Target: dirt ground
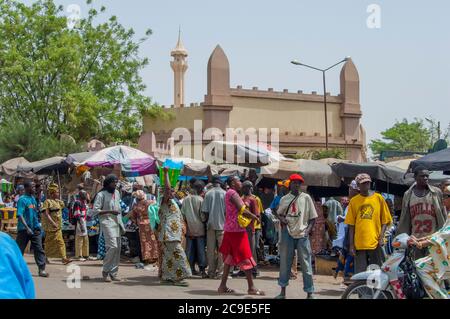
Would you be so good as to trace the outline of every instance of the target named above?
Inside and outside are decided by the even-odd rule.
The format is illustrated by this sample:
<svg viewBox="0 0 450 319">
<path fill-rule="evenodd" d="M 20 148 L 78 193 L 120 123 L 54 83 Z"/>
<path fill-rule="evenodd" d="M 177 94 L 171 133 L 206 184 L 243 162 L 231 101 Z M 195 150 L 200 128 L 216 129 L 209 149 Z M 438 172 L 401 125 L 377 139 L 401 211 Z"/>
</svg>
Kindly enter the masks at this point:
<svg viewBox="0 0 450 319">
<path fill-rule="evenodd" d="M 260 267 L 261 274 L 255 281 L 256 287 L 266 292 L 266 297 L 250 296 L 246 294 L 246 281 L 242 278 L 234 278 L 229 280 L 228 286 L 238 292 L 233 295 L 220 295 L 216 292 L 219 284 L 219 280 L 195 278 L 189 279 L 189 287 L 161 286 L 157 277 L 157 269 L 151 266 L 146 269 L 136 269 L 133 263 L 123 260 L 118 274 L 123 280 L 122 282 L 104 283 L 101 277 L 101 261 L 74 262 L 68 266 L 63 265 L 59 260 L 50 260 L 51 264 L 47 265 L 47 270 L 50 275 L 49 279 L 37 277 L 37 268 L 31 255 L 26 255 L 26 260 L 32 273 L 35 284 L 37 299 L 44 299 L 129 299 L 207 299 L 214 298 L 218 299 L 235 298 L 243 299 L 250 298 L 274 298 L 279 292 L 279 288 L 277 284 L 278 270 L 275 266 Z M 342 279 L 335 280 L 333 277 L 316 275 L 314 279 L 317 299 L 331 299 L 340 298 L 344 290 L 341 283 Z M 296 281 L 291 281 L 287 291 L 288 298 L 301 299 L 307 297 L 302 288 L 301 271 Z M 79 288 L 74 285 L 73 279 L 78 272 L 81 279 Z"/>
</svg>

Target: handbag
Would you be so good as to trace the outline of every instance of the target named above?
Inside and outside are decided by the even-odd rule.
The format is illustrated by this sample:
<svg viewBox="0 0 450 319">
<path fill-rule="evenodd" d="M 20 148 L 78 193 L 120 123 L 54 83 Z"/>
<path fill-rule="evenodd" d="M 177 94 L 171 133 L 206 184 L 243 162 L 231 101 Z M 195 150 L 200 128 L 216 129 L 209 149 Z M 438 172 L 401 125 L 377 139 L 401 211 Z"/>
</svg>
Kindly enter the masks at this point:
<svg viewBox="0 0 450 319">
<path fill-rule="evenodd" d="M 402 285 L 402 289 L 407 299 L 423 299 L 426 295 L 423 285 L 417 273 L 415 264 L 413 260 L 407 255 L 407 256 L 400 266 L 404 273 L 404 276 L 401 281 Z"/>
<path fill-rule="evenodd" d="M 244 204 L 238 213 L 238 223 L 240 227 L 244 228 L 248 227 L 251 222 L 251 219 L 244 216 L 243 213 L 245 211 L 246 207 Z"/>
</svg>

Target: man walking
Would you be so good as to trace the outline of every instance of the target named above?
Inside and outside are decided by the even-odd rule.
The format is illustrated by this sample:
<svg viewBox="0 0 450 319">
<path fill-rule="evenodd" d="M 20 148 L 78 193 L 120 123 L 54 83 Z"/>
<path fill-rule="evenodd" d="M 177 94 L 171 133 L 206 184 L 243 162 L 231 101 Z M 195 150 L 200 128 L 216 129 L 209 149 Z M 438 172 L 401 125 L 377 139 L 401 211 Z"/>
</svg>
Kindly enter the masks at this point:
<svg viewBox="0 0 450 319">
<path fill-rule="evenodd" d="M 222 243 L 223 237 L 223 232 L 225 220 L 225 193 L 220 176 L 216 175 L 212 178 L 213 187 L 206 193 L 202 206 L 202 212 L 206 214 L 207 218 L 207 251 L 208 273 L 208 278 L 220 278 L 223 271 L 223 263 L 222 256 L 219 252 L 219 249 Z"/>
<path fill-rule="evenodd" d="M 201 211 L 202 207 L 203 199 L 201 195 L 203 194 L 204 185 L 202 181 L 198 180 L 192 186 L 192 194 L 188 195 L 183 201 L 181 212 L 187 225 L 186 242 L 186 252 L 190 265 L 192 273 L 196 275 L 195 268 L 195 262 L 197 261 L 202 278 L 207 278 L 206 269 L 207 264 L 205 251 L 206 243 L 206 237 L 205 226 L 206 218 L 205 214 Z"/>
<path fill-rule="evenodd" d="M 119 179 L 114 175 L 109 175 L 104 179 L 103 188 L 96 196 L 94 203 L 92 212 L 94 217 L 98 215 L 99 217 L 101 231 L 104 237 L 106 252 L 103 262 L 103 278 L 105 282 L 117 281 L 121 281 L 117 276 L 119 268 L 121 247 L 121 235 L 125 233 L 125 228 L 122 221 L 122 218 L 120 202 L 120 194 L 116 187 Z"/>
<path fill-rule="evenodd" d="M 355 270 L 355 274 L 365 271 L 369 265 L 375 264 L 381 266 L 383 259 L 382 247 L 384 244 L 384 236 L 387 226 L 392 223 L 392 218 L 387 204 L 381 195 L 370 190 L 371 178 L 368 174 L 359 174 L 355 179 L 360 193 L 351 199 L 348 208 L 348 212 L 345 219 L 345 224 L 349 225 L 350 254 L 354 256 Z"/>
<path fill-rule="evenodd" d="M 313 292 L 314 292 L 312 262 L 312 252 L 309 237 L 311 231 L 318 216 L 312 198 L 306 193 L 300 191 L 301 184 L 304 183 L 303 177 L 298 174 L 294 174 L 290 176 L 290 193 L 285 196 L 281 199 L 277 213 L 282 225 L 280 247 L 280 274 L 278 282 L 281 288 L 281 292 L 277 299 L 286 299 L 286 288 L 289 283 L 293 258 L 295 250 L 297 250 L 297 255 L 301 265 L 303 280 L 304 290 L 307 294 L 307 299 L 314 299 Z"/>
<path fill-rule="evenodd" d="M 37 203 L 35 197 L 35 184 L 32 182 L 24 182 L 24 190 L 25 194 L 20 197 L 17 204 L 18 230 L 16 241 L 23 255 L 29 241 L 31 241 L 31 247 L 34 253 L 34 258 L 39 270 L 39 277 L 49 277 L 48 273 L 45 271 L 46 263 L 46 258 L 42 243 L 41 228 L 39 224 L 39 219 L 37 209 Z"/>
<path fill-rule="evenodd" d="M 443 227 L 447 218 L 447 212 L 443 202 L 443 195 L 439 188 L 429 185 L 429 171 L 423 168 L 419 167 L 414 171 L 415 182 L 405 194 L 403 199 L 402 210 L 399 223 L 396 234 L 406 233 L 417 238 L 423 238 L 432 234 Z M 415 248 L 415 259 L 426 257 L 428 254 L 428 248 L 421 249 Z"/>
</svg>

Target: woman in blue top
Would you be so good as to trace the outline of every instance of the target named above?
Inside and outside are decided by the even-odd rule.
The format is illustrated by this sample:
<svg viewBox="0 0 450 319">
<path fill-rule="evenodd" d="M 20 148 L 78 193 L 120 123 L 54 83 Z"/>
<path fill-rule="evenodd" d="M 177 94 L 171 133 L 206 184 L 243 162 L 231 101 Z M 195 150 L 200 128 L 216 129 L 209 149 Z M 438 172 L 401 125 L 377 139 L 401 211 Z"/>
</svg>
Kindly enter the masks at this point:
<svg viewBox="0 0 450 319">
<path fill-rule="evenodd" d="M 15 241 L 8 235 L 0 231 L 0 299 L 35 299 L 35 294 L 34 285 L 31 274 L 19 248 Z"/>
</svg>

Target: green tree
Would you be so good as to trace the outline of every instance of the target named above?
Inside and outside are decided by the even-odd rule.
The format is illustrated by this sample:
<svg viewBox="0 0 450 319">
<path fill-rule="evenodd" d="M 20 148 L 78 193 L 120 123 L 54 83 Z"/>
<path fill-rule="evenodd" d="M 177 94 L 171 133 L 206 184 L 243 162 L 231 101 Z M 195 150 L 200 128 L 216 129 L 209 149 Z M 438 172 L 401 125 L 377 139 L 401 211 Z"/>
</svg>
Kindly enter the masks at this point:
<svg viewBox="0 0 450 319">
<path fill-rule="evenodd" d="M 383 151 L 393 151 L 427 152 L 430 148 L 432 146 L 430 142 L 430 131 L 424 124 L 422 120 L 416 119 L 410 123 L 405 118 L 402 122 L 397 121 L 394 126 L 382 132 L 381 131 L 382 139 L 378 139 L 372 140 L 369 146 L 375 156 L 377 156 Z"/>
<path fill-rule="evenodd" d="M 124 28 L 114 15 L 98 24 L 96 19 L 106 11 L 105 7 L 95 8 L 91 0 L 87 0 L 90 10 L 73 29 L 67 28 L 67 20 L 62 6 L 56 6 L 53 0 L 39 0 L 28 6 L 15 0 L 0 0 L 0 125 L 11 118 L 36 119 L 38 131 L 45 136 L 58 137 L 62 134 L 68 134 L 81 141 L 96 137 L 107 142 L 114 141 L 136 140 L 141 129 L 141 114 L 152 108 L 152 100 L 142 93 L 146 88 L 138 72 L 149 63 L 147 58 L 138 57 L 140 44 L 152 34 L 150 29 L 138 40 L 134 40 L 135 34 L 133 30 Z"/>
<path fill-rule="evenodd" d="M 18 120 L 11 120 L 4 123 L 0 128 L 0 163 L 15 157 L 24 157 L 30 161 L 34 161 L 58 155 L 64 155 L 81 151 L 81 145 L 71 142 L 66 139 L 61 139 L 48 135 L 44 135 L 38 128 L 36 121 L 32 120 L 26 122 Z"/>
</svg>

